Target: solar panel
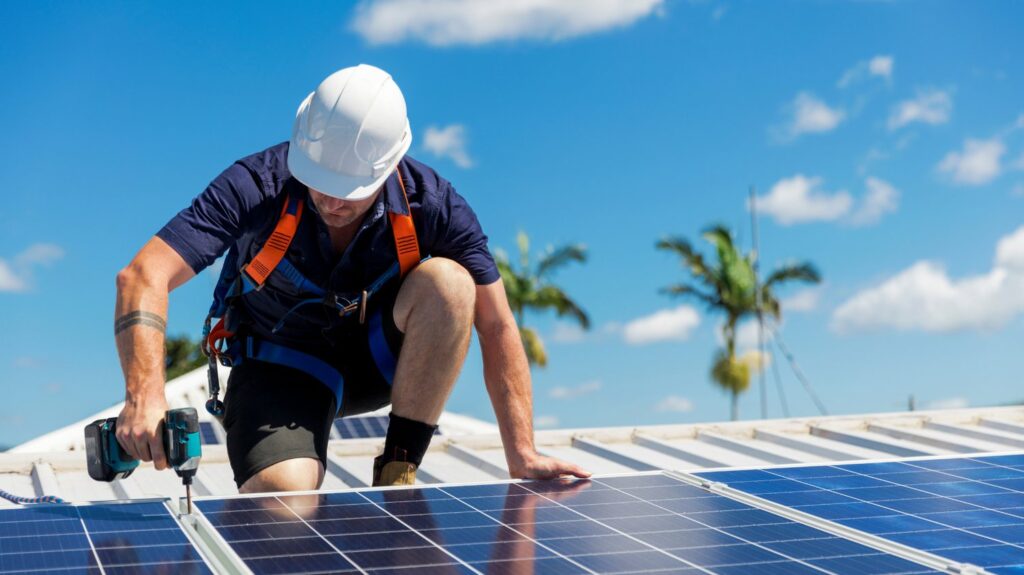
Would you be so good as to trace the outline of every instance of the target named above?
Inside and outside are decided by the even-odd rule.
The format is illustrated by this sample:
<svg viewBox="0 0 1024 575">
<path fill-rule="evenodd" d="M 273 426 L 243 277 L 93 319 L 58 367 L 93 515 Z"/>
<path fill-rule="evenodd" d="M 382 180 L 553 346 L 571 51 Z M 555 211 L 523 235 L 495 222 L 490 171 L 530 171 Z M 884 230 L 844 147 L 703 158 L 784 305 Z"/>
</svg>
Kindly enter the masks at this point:
<svg viewBox="0 0 1024 575">
<path fill-rule="evenodd" d="M 980 566 L 994 573 L 1024 573 L 1024 455 L 995 456 L 930 459 L 828 466 L 812 466 L 698 473 L 700 477 L 725 483 L 731 487 L 813 515 L 956 561 Z"/>
<path fill-rule="evenodd" d="M 341 439 L 367 438 L 382 438 L 386 436 L 389 422 L 389 416 L 382 416 L 368 415 L 366 416 L 355 416 L 343 418 L 335 420 L 334 425 L 336 432 Z M 439 430 L 435 430 L 435 435 L 440 435 Z"/>
<path fill-rule="evenodd" d="M 372 438 L 385 437 L 389 421 L 389 416 L 364 416 L 360 417 L 348 417 L 335 420 L 335 428 L 342 439 L 363 438 Z"/>
<path fill-rule="evenodd" d="M 215 423 L 208 421 L 202 421 L 199 423 L 200 427 L 200 433 L 201 443 L 205 445 L 211 445 L 220 444 L 221 441 L 215 429 Z"/>
<path fill-rule="evenodd" d="M 425 573 L 637 573 L 641 572 L 738 574 L 867 573 L 935 573 L 926 567 L 730 499 L 659 473 L 579 481 L 510 483 L 197 500 L 203 518 L 255 574 L 310 571 Z"/>
<path fill-rule="evenodd" d="M 155 571 L 181 573 L 209 573 L 207 566 L 165 506 L 159 502 L 132 502 L 80 506 L 60 505 L 38 505 L 16 509 L 0 510 L 0 573 L 34 572 L 39 573 L 142 573 Z"/>
</svg>

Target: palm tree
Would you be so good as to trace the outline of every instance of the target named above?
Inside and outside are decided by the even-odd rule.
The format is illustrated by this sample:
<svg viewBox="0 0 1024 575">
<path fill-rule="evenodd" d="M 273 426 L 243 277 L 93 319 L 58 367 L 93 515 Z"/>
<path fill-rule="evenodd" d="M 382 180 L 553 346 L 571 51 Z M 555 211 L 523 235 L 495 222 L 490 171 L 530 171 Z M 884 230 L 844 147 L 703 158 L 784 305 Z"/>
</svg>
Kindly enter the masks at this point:
<svg viewBox="0 0 1024 575">
<path fill-rule="evenodd" d="M 586 251 L 584 246 L 577 244 L 548 249 L 540 258 L 535 265 L 531 265 L 529 254 L 529 237 L 521 230 L 517 236 L 519 255 L 518 269 L 513 265 L 504 251 L 496 250 L 495 257 L 510 305 L 518 323 L 520 334 L 529 363 L 543 367 L 547 366 L 547 356 L 541 339 L 537 332 L 524 324 L 526 310 L 541 311 L 553 309 L 559 317 L 571 317 L 584 329 L 589 329 L 590 323 L 587 314 L 559 287 L 549 282 L 548 278 L 558 269 L 574 261 L 582 263 L 586 261 Z"/>
<path fill-rule="evenodd" d="M 773 290 L 779 285 L 792 281 L 820 283 L 820 275 L 812 264 L 804 262 L 786 264 L 774 270 L 759 287 L 754 269 L 755 255 L 751 253 L 742 254 L 735 245 L 730 230 L 718 224 L 705 230 L 702 236 L 716 248 L 717 262 L 709 265 L 701 254 L 695 250 L 689 241 L 681 237 L 662 239 L 656 244 L 656 248 L 674 252 L 680 256 L 685 267 L 697 282 L 672 285 L 662 290 L 670 295 L 692 297 L 704 303 L 710 311 L 725 314 L 725 321 L 721 330 L 726 347 L 715 354 L 711 371 L 712 380 L 731 394 L 731 417 L 738 420 L 738 396 L 749 387 L 751 370 L 760 369 L 761 357 L 736 357 L 735 334 L 738 323 L 748 317 L 759 317 L 766 312 L 777 320 L 781 320 L 781 306 Z"/>
</svg>

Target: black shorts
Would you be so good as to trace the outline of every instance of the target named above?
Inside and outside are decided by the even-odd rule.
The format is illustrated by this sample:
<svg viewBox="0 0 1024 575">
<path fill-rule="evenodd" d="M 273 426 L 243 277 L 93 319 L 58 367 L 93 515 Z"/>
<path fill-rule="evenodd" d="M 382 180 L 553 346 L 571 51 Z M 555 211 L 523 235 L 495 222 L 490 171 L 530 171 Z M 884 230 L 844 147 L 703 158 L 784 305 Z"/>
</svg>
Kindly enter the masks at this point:
<svg viewBox="0 0 1024 575">
<path fill-rule="evenodd" d="M 296 458 L 318 458 L 326 467 L 327 445 L 335 418 L 376 410 L 390 403 L 391 385 L 401 346 L 403 335 L 394 323 L 392 311 L 397 294 L 397 287 L 376 294 L 365 324 L 352 323 L 352 328 L 343 335 L 338 345 L 340 358 L 331 362 L 344 378 L 342 406 L 336 406 L 334 395 L 327 386 L 307 373 L 289 367 L 248 359 L 232 368 L 226 391 L 224 425 L 227 435 L 227 449 L 235 480 L 239 487 L 260 470 L 284 460 Z"/>
</svg>

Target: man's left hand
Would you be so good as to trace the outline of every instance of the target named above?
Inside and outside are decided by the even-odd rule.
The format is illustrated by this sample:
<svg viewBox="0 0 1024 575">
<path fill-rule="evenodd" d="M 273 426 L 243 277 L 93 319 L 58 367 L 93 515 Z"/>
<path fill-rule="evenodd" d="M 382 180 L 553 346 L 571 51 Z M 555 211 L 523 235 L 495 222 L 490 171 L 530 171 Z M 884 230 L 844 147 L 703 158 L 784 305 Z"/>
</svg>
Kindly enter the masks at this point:
<svg viewBox="0 0 1024 575">
<path fill-rule="evenodd" d="M 579 478 L 589 478 L 592 474 L 577 465 L 554 458 L 535 453 L 516 462 L 510 462 L 509 473 L 512 478 L 521 479 L 553 479 L 564 476 L 573 476 Z"/>
</svg>

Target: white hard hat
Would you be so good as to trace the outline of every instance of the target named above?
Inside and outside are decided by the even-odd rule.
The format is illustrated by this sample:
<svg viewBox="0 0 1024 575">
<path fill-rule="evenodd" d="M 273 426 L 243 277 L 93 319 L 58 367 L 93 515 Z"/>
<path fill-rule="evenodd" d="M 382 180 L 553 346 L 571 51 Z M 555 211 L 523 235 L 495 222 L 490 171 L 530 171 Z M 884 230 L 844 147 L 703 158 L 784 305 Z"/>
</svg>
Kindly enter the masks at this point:
<svg viewBox="0 0 1024 575">
<path fill-rule="evenodd" d="M 296 114 L 287 160 L 289 171 L 303 184 L 320 192 L 340 199 L 359 200 L 371 196 L 394 170 L 411 145 L 412 138 L 404 96 L 389 74 L 373 66 L 363 64 L 337 71 L 326 78 L 300 105 Z"/>
</svg>

